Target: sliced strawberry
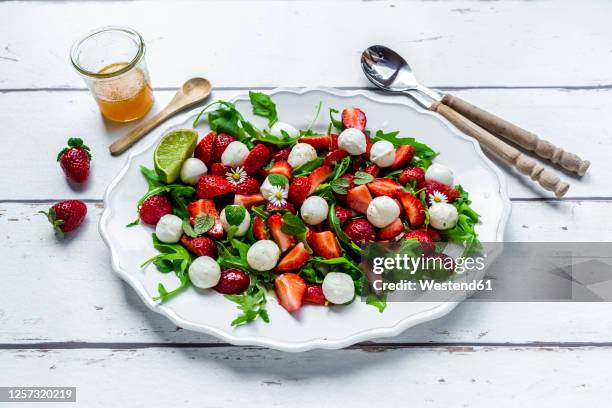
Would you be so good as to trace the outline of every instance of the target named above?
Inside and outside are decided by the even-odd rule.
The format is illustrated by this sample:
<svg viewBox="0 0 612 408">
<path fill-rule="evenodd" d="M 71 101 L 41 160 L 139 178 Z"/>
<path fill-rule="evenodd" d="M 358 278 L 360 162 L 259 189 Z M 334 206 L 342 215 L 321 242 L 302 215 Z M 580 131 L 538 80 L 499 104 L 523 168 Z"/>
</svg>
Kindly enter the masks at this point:
<svg viewBox="0 0 612 408">
<path fill-rule="evenodd" d="M 367 184 L 368 190 L 375 196 L 383 196 L 395 197 L 403 190 L 401 185 L 388 178 L 377 178 Z"/>
<path fill-rule="evenodd" d="M 216 163 L 221 162 L 221 157 L 223 153 L 227 147 L 230 143 L 236 140 L 233 136 L 226 134 L 222 133 L 217 135 L 213 142 L 212 149 L 211 159 L 211 163 Z"/>
<path fill-rule="evenodd" d="M 407 185 L 410 181 L 415 181 L 417 186 L 424 181 L 425 172 L 422 167 L 415 166 L 413 167 L 409 167 L 403 170 L 398 179 L 401 185 Z"/>
<path fill-rule="evenodd" d="M 269 234 L 267 228 L 267 226 L 262 217 L 258 215 L 257 214 L 254 218 L 253 225 L 253 231 L 254 235 L 257 240 L 265 240 L 269 239 Z"/>
<path fill-rule="evenodd" d="M 279 304 L 289 312 L 297 311 L 302 305 L 303 297 L 306 290 L 306 284 L 303 278 L 294 273 L 284 273 L 278 276 L 277 276 L 274 283 L 275 289 Z"/>
<path fill-rule="evenodd" d="M 434 180 L 426 180 L 421 183 L 418 186 L 419 189 L 425 189 L 428 198 L 436 191 L 437 191 L 443 194 L 447 197 L 448 202 L 452 202 L 460 197 L 460 191 L 453 187 L 448 186 L 444 184 Z"/>
<path fill-rule="evenodd" d="M 218 258 L 217 257 L 217 244 L 210 238 L 202 236 L 194 238 L 192 238 L 186 235 L 183 235 L 180 240 L 181 244 L 187 248 L 191 252 L 197 256 L 208 256 L 214 259 Z"/>
<path fill-rule="evenodd" d="M 289 202 L 285 202 L 284 204 L 276 205 L 272 202 L 268 202 L 265 207 L 265 210 L 269 212 L 288 211 L 294 214 L 297 212 L 293 204 Z"/>
<path fill-rule="evenodd" d="M 414 228 L 418 227 L 424 223 L 425 217 L 425 209 L 422 202 L 415 196 L 411 193 L 407 192 L 399 192 L 398 198 L 402 205 L 406 213 L 406 215 L 410 223 L 410 227 Z"/>
<path fill-rule="evenodd" d="M 311 304 L 327 305 L 328 302 L 325 297 L 321 285 L 308 283 L 306 285 L 306 290 L 303 299 L 304 302 L 313 303 Z"/>
<path fill-rule="evenodd" d="M 265 204 L 266 202 L 265 198 L 260 194 L 244 195 L 239 194 L 235 194 L 234 199 L 234 204 L 239 204 L 250 210 L 251 207 Z"/>
<path fill-rule="evenodd" d="M 281 229 L 282 225 L 282 214 L 276 213 L 271 215 L 268 219 L 268 225 L 270 233 L 272 237 L 279 247 L 282 253 L 284 252 L 295 244 L 295 237 L 284 233 Z"/>
<path fill-rule="evenodd" d="M 372 224 L 368 220 L 361 218 L 363 219 L 357 219 L 350 222 L 347 225 L 344 229 L 344 231 L 351 240 L 359 245 L 364 245 L 375 240 L 375 230 Z"/>
<path fill-rule="evenodd" d="M 308 177 L 311 184 L 310 188 L 309 195 L 313 193 L 319 185 L 328 179 L 332 174 L 332 167 L 328 165 L 322 165 L 311 172 Z"/>
<path fill-rule="evenodd" d="M 290 183 L 288 191 L 288 198 L 293 204 L 298 205 L 302 204 L 309 194 L 311 190 L 311 182 L 308 176 L 298 176 Z"/>
<path fill-rule="evenodd" d="M 243 181 L 239 183 L 234 186 L 234 191 L 236 194 L 247 195 L 257 194 L 260 190 L 260 185 L 256 178 L 251 176 L 246 176 Z"/>
<path fill-rule="evenodd" d="M 344 128 L 356 128 L 360 130 L 365 130 L 367 121 L 366 116 L 364 112 L 358 108 L 354 107 L 350 108 L 347 108 L 342 111 L 341 117 Z"/>
<path fill-rule="evenodd" d="M 206 214 L 211 216 L 215 219 L 215 223 L 212 228 L 208 230 L 206 234 L 214 238 L 219 238 L 223 237 L 224 232 L 219 216 L 219 214 L 216 208 L 213 200 L 205 199 L 201 199 L 196 201 L 189 203 L 187 207 L 190 221 L 192 224 L 197 216 L 201 214 Z"/>
<path fill-rule="evenodd" d="M 245 159 L 243 165 L 244 170 L 250 175 L 255 175 L 265 165 L 269 162 L 271 155 L 270 149 L 263 144 L 258 144 L 251 150 Z"/>
<path fill-rule="evenodd" d="M 337 149 L 328 153 L 324 160 L 323 165 L 329 165 L 340 161 L 345 157 L 349 155 L 346 151 Z"/>
<path fill-rule="evenodd" d="M 352 216 L 352 211 L 348 209 L 341 206 L 336 206 L 335 209 L 335 214 L 336 216 L 339 220 L 341 225 L 345 224 Z"/>
<path fill-rule="evenodd" d="M 293 170 L 291 165 L 286 161 L 276 161 L 272 166 L 267 172 L 267 174 L 280 174 L 285 176 L 289 180 L 293 179 L 292 178 Z"/>
<path fill-rule="evenodd" d="M 338 135 L 336 134 L 331 134 L 330 137 L 330 143 L 329 150 L 332 151 L 337 150 L 338 148 Z"/>
<path fill-rule="evenodd" d="M 221 163 L 212 163 L 214 164 L 210 165 L 210 169 L 208 172 L 208 174 L 216 175 L 226 177 L 226 173 L 231 172 L 231 169 L 232 170 L 230 166 L 227 166 Z"/>
<path fill-rule="evenodd" d="M 366 185 L 361 185 L 348 190 L 346 199 L 348 206 L 352 209 L 357 212 L 365 215 L 367 213 L 367 209 L 369 205 L 372 200 L 372 197 L 368 188 Z"/>
<path fill-rule="evenodd" d="M 404 231 L 404 226 L 402 221 L 398 218 L 393 222 L 389 225 L 383 228 L 378 231 L 378 240 L 389 240 L 393 239 L 399 235 Z"/>
<path fill-rule="evenodd" d="M 208 166 L 210 166 L 212 161 L 212 154 L 213 142 L 216 136 L 216 131 L 212 131 L 206 135 L 197 145 L 194 152 L 194 156 L 204 162 Z"/>
<path fill-rule="evenodd" d="M 396 169 L 401 168 L 409 164 L 412 159 L 414 155 L 415 150 L 412 145 L 402 145 L 396 149 L 395 155 L 395 159 L 390 169 Z"/>
<path fill-rule="evenodd" d="M 274 162 L 281 161 L 287 161 L 290 153 L 291 152 L 291 148 L 282 148 L 284 149 L 280 149 L 277 153 L 272 156 L 272 160 L 276 161 Z"/>
<path fill-rule="evenodd" d="M 426 229 L 426 230 L 430 238 L 434 241 L 441 241 L 441 236 L 438 230 L 430 226 Z"/>
<path fill-rule="evenodd" d="M 309 136 L 300 138 L 298 142 L 309 144 L 317 150 L 328 150 L 330 145 L 330 139 L 331 139 L 330 135 L 318 135 L 316 136 Z"/>
<path fill-rule="evenodd" d="M 363 171 L 371 175 L 376 178 L 379 175 L 380 169 L 376 164 L 370 164 L 363 169 Z"/>
<path fill-rule="evenodd" d="M 366 135 L 366 152 L 361 156 L 365 157 L 365 159 L 369 160 L 370 158 L 370 153 L 373 143 L 370 137 L 371 136 Z"/>
<path fill-rule="evenodd" d="M 309 252 L 305 249 L 304 245 L 301 241 L 289 251 L 280 261 L 276 267 L 275 270 L 279 272 L 283 272 L 300 269 L 310 258 Z"/>
<path fill-rule="evenodd" d="M 234 190 L 234 185 L 232 184 L 223 176 L 207 174 L 201 177 L 197 184 L 196 188 L 197 192 L 197 197 L 203 199 L 212 198 L 233 192 Z"/>
<path fill-rule="evenodd" d="M 323 232 L 316 232 L 310 233 L 307 239 L 309 244 L 316 254 L 324 258 L 329 259 L 339 257 L 341 254 L 340 246 L 334 233 L 330 231 L 325 231 Z"/>
<path fill-rule="evenodd" d="M 428 232 L 424 229 L 419 229 L 415 230 L 409 231 L 404 234 L 402 238 L 405 239 L 416 239 L 418 242 L 423 243 L 432 243 L 433 241 L 430 236 Z"/>
</svg>

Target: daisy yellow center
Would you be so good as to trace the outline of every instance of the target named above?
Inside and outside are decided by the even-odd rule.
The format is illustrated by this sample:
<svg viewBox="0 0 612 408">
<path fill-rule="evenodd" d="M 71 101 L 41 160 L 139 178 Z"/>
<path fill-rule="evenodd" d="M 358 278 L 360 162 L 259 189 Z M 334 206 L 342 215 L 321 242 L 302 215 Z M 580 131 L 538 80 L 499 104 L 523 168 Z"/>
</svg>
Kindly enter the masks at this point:
<svg viewBox="0 0 612 408">
<path fill-rule="evenodd" d="M 275 196 L 277 199 L 281 199 L 282 198 L 282 194 L 281 192 L 277 192 L 276 191 Z"/>
<path fill-rule="evenodd" d="M 233 173 L 232 178 L 237 181 L 240 180 L 240 176 L 241 177 L 239 173 L 235 172 L 237 173 Z"/>
<path fill-rule="evenodd" d="M 437 196 L 435 196 L 434 199 L 434 201 L 439 203 L 443 201 L 442 200 L 441 197 Z"/>
</svg>

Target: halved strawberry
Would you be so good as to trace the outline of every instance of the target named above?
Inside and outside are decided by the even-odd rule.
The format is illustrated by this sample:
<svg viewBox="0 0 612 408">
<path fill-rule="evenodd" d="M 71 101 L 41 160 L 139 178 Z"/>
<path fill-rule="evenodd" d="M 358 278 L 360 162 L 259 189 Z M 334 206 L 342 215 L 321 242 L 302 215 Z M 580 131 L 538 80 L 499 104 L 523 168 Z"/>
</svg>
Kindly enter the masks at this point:
<svg viewBox="0 0 612 408">
<path fill-rule="evenodd" d="M 234 186 L 234 191 L 236 194 L 247 195 L 257 194 L 260 190 L 260 185 L 256 178 L 251 176 L 246 176 L 242 182 L 240 182 Z"/>
<path fill-rule="evenodd" d="M 403 222 L 398 217 L 394 222 L 383 228 L 378 231 L 378 239 L 383 240 L 390 240 L 398 236 L 404 231 L 404 227 Z"/>
<path fill-rule="evenodd" d="M 302 305 L 303 297 L 306 290 L 306 284 L 303 278 L 294 273 L 284 273 L 278 276 L 277 276 L 274 283 L 275 289 L 279 304 L 285 308 L 289 312 L 297 311 Z"/>
<path fill-rule="evenodd" d="M 401 185 L 390 179 L 386 178 L 377 178 L 367 184 L 369 191 L 375 196 L 383 196 L 395 197 L 403 190 Z"/>
<path fill-rule="evenodd" d="M 223 237 L 224 232 L 219 216 L 219 214 L 216 208 L 213 200 L 205 199 L 199 199 L 199 200 L 189 203 L 187 207 L 190 223 L 191 221 L 192 225 L 196 217 L 200 214 L 206 214 L 211 216 L 215 219 L 215 223 L 212 228 L 208 230 L 206 234 L 214 238 L 219 238 Z"/>
<path fill-rule="evenodd" d="M 348 221 L 352 216 L 352 211 L 346 208 L 337 205 L 335 208 L 335 214 L 336 216 L 339 220 L 341 225 L 342 225 Z"/>
<path fill-rule="evenodd" d="M 233 136 L 226 134 L 222 133 L 217 135 L 213 142 L 212 146 L 211 163 L 216 163 L 221 162 L 221 157 L 223 153 L 227 147 L 230 143 L 236 140 Z"/>
<path fill-rule="evenodd" d="M 194 156 L 204 162 L 207 166 L 211 166 L 212 150 L 213 142 L 216 136 L 216 131 L 212 131 L 206 135 L 197 145 L 194 152 Z"/>
<path fill-rule="evenodd" d="M 415 148 L 411 145 L 402 145 L 397 148 L 395 154 L 395 159 L 390 169 L 396 169 L 401 168 L 409 164 L 414 156 Z"/>
<path fill-rule="evenodd" d="M 233 192 L 234 190 L 234 185 L 229 182 L 225 177 L 217 175 L 208 174 L 202 176 L 198 182 L 196 188 L 197 192 L 196 193 L 198 198 L 204 199 L 208 198 L 212 198 Z"/>
<path fill-rule="evenodd" d="M 330 145 L 330 135 L 318 135 L 316 136 L 309 136 L 300 138 L 299 141 L 301 143 L 307 143 L 313 147 L 317 150 L 328 150 Z"/>
<path fill-rule="evenodd" d="M 207 256 L 217 259 L 217 244 L 210 238 L 202 236 L 194 238 L 192 238 L 186 235 L 183 235 L 180 240 L 181 244 L 187 248 L 191 252 L 197 256 Z"/>
<path fill-rule="evenodd" d="M 370 158 L 370 153 L 373 143 L 370 137 L 371 136 L 366 135 L 366 152 L 362 155 L 365 159 L 369 160 Z"/>
<path fill-rule="evenodd" d="M 429 236 L 433 241 L 439 241 L 442 239 L 439 231 L 436 229 L 430 226 L 429 227 L 425 229 Z"/>
<path fill-rule="evenodd" d="M 372 199 L 370 192 L 367 186 L 362 185 L 349 189 L 346 197 L 347 203 L 350 208 L 357 212 L 365 215 L 367 213 L 367 209 Z"/>
<path fill-rule="evenodd" d="M 376 178 L 379 175 L 380 169 L 376 164 L 370 164 L 363 169 L 363 172 L 367 173 L 371 175 Z"/>
<path fill-rule="evenodd" d="M 337 150 L 338 148 L 338 135 L 336 134 L 331 134 L 330 137 L 330 141 L 329 150 L 332 151 Z"/>
<path fill-rule="evenodd" d="M 295 246 L 282 258 L 278 264 L 275 269 L 276 271 L 283 272 L 300 269 L 310 258 L 310 253 L 305 249 L 304 244 L 301 242 Z"/>
<path fill-rule="evenodd" d="M 258 144 L 251 150 L 245 159 L 243 165 L 244 170 L 250 175 L 255 175 L 263 166 L 267 164 L 270 159 L 271 155 L 270 150 L 266 146 L 262 144 Z"/>
<path fill-rule="evenodd" d="M 286 234 L 281 230 L 282 224 L 282 214 L 276 213 L 271 215 L 268 219 L 268 225 L 270 233 L 272 237 L 279 247 L 282 253 L 284 252 L 295 244 L 295 238 L 291 235 Z"/>
<path fill-rule="evenodd" d="M 285 176 L 289 180 L 293 179 L 292 178 L 293 170 L 291 165 L 286 161 L 276 161 L 272 166 L 267 172 L 269 174 L 280 174 Z"/>
<path fill-rule="evenodd" d="M 308 177 L 311 184 L 310 188 L 309 195 L 313 193 L 319 185 L 328 179 L 332 174 L 332 167 L 328 165 L 322 165 L 311 172 Z"/>
<path fill-rule="evenodd" d="M 440 192 L 446 196 L 449 203 L 454 201 L 460 197 L 460 191 L 453 187 L 448 186 L 444 184 L 434 180 L 426 180 L 421 183 L 418 186 L 419 189 L 425 189 L 428 198 L 436 191 Z"/>
<path fill-rule="evenodd" d="M 419 227 L 424 222 L 425 218 L 425 209 L 422 202 L 415 196 L 411 193 L 407 192 L 401 192 L 398 194 L 398 198 L 402 205 L 406 213 L 406 215 L 410 223 L 410 227 L 413 228 Z"/>
<path fill-rule="evenodd" d="M 280 149 L 277 153 L 272 156 L 272 160 L 276 161 L 274 162 L 281 161 L 287 161 L 289 155 L 291 151 L 291 148 L 282 148 L 284 149 Z"/>
<path fill-rule="evenodd" d="M 217 175 L 221 176 L 226 177 L 226 173 L 231 172 L 231 167 L 225 165 L 221 163 L 213 163 L 210 167 L 210 171 L 209 169 L 208 174 Z"/>
<path fill-rule="evenodd" d="M 318 284 L 306 283 L 306 290 L 303 299 L 304 302 L 313 303 L 311 304 L 327 305 L 328 303 L 323 293 L 322 286 Z"/>
<path fill-rule="evenodd" d="M 344 128 L 356 128 L 363 131 L 366 127 L 367 120 L 364 112 L 358 108 L 353 107 L 351 108 L 347 108 L 342 111 L 341 117 Z"/>
<path fill-rule="evenodd" d="M 316 254 L 322 257 L 327 259 L 339 257 L 341 254 L 340 246 L 334 233 L 330 231 L 325 231 L 323 232 L 313 232 L 309 234 L 307 239 L 309 244 Z"/>
<path fill-rule="evenodd" d="M 333 163 L 338 162 L 348 155 L 347 151 L 337 149 L 328 153 L 324 160 L 323 165 L 328 165 Z"/>
<path fill-rule="evenodd" d="M 409 231 L 404 234 L 402 238 L 405 239 L 416 239 L 418 242 L 423 243 L 432 243 L 433 241 L 430 236 L 426 229 L 419 229 L 415 230 Z"/>
<path fill-rule="evenodd" d="M 293 204 L 289 202 L 284 202 L 286 203 L 277 205 L 271 202 L 268 202 L 265 207 L 265 210 L 269 212 L 282 211 L 288 211 L 294 214 L 297 212 Z"/>
<path fill-rule="evenodd" d="M 424 181 L 425 172 L 422 167 L 415 166 L 413 167 L 409 167 L 403 170 L 398 179 L 401 185 L 405 185 L 412 181 L 416 181 L 416 186 Z"/>
<path fill-rule="evenodd" d="M 298 205 L 302 204 L 309 194 L 311 190 L 311 182 L 308 176 L 298 176 L 290 183 L 288 191 L 288 198 L 293 204 Z"/>
<path fill-rule="evenodd" d="M 251 207 L 265 204 L 266 202 L 265 198 L 260 194 L 244 195 L 239 194 L 235 194 L 234 199 L 234 204 L 239 204 L 250 210 Z"/>
<path fill-rule="evenodd" d="M 364 245 L 375 240 L 375 230 L 372 224 L 366 219 L 360 218 L 349 222 L 344 229 L 344 231 L 350 239 L 359 245 Z"/>
<path fill-rule="evenodd" d="M 254 235 L 257 240 L 265 240 L 269 239 L 269 235 L 266 224 L 261 216 L 257 215 L 254 217 L 253 226 L 253 231 Z"/>
</svg>

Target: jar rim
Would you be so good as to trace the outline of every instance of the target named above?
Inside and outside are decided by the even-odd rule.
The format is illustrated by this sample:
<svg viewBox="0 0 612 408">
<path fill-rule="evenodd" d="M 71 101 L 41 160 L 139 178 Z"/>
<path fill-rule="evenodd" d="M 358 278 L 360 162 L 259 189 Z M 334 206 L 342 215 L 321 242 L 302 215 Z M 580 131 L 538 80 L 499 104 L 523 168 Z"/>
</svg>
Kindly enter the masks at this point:
<svg viewBox="0 0 612 408">
<path fill-rule="evenodd" d="M 73 67 L 81 74 L 85 76 L 101 79 L 106 79 L 115 77 L 123 74 L 127 72 L 137 65 L 145 54 L 145 45 L 143 37 L 135 30 L 125 26 L 101 26 L 89 32 L 84 35 L 72 45 L 70 52 L 70 57 Z M 117 31 L 126 33 L 132 36 L 137 40 L 138 49 L 132 60 L 125 66 L 118 70 L 107 73 L 92 72 L 79 65 L 78 61 L 78 50 L 82 44 L 95 35 L 105 32 L 111 32 L 113 31 Z"/>
</svg>

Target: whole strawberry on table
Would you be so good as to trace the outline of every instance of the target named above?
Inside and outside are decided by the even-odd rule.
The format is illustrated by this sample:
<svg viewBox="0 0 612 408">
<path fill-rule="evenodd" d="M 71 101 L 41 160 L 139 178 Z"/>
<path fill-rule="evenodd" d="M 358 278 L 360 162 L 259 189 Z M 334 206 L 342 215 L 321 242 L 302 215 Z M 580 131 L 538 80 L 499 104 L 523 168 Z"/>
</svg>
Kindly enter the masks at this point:
<svg viewBox="0 0 612 408">
<path fill-rule="evenodd" d="M 194 123 L 194 128 L 206 118 L 211 131 L 198 141 L 198 133 L 190 129 L 173 130 L 162 138 L 155 152 L 155 169 L 141 168 L 150 188 L 138 203 L 139 219 L 128 225 L 142 223 L 154 226 L 153 245 L 160 252 L 142 265 L 152 263 L 163 273 L 174 271 L 180 281 L 180 286 L 168 291 L 160 282 L 158 300 L 165 301 L 192 284 L 201 289 L 213 289 L 237 304 L 241 314 L 230 324 L 239 325 L 258 318 L 268 322 L 266 291 L 274 289 L 279 303 L 289 312 L 295 312 L 305 305 L 337 305 L 351 303 L 357 295 L 367 296 L 367 302 L 382 311 L 385 307 L 384 295 L 373 291 L 359 266 L 364 246 L 372 242 L 394 242 L 406 240 L 428 244 L 441 240 L 473 244 L 478 242 L 474 227 L 479 217 L 470 207 L 467 192 L 454 183 L 452 169 L 431 161 L 437 154 L 429 146 L 395 132 L 370 131 L 365 113 L 357 107 L 346 108 L 341 112 L 331 108 L 328 131 L 321 134 L 310 129 L 300 130 L 278 120 L 276 106 L 268 94 L 249 92 L 253 113 L 268 119 L 268 128 L 261 130 L 244 118 L 231 102 L 217 101 L 204 108 Z"/>
</svg>

